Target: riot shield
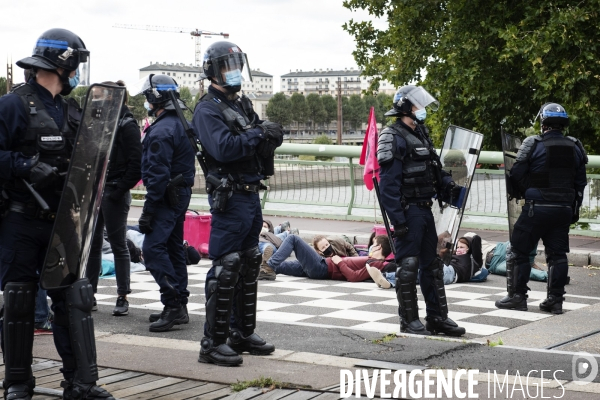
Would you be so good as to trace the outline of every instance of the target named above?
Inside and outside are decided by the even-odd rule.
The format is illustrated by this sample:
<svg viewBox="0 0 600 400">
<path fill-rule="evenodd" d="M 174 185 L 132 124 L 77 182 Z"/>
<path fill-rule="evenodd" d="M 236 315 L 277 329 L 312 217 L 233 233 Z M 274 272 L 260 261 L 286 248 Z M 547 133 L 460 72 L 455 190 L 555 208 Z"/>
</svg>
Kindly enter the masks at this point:
<svg viewBox="0 0 600 400">
<path fill-rule="evenodd" d="M 446 133 L 440 155 L 441 166 L 444 171 L 452 174 L 452 178 L 456 184 L 464 188 L 458 201 L 453 204 L 443 203 L 441 208 L 439 202 L 434 202 L 432 208 L 438 236 L 438 252 L 447 265 L 451 256 L 451 252 L 456 242 L 470 187 L 477 163 L 483 139 L 482 134 L 460 127 L 450 125 Z"/>
<path fill-rule="evenodd" d="M 45 290 L 68 286 L 83 276 L 87 264 L 95 222 L 98 215 L 111 148 L 117 127 L 124 96 L 125 88 L 102 85 L 92 85 L 87 92 L 80 124 L 76 137 L 72 155 L 55 220 L 52 234 L 40 278 L 41 285 Z"/>
<path fill-rule="evenodd" d="M 506 195 L 508 216 L 509 234 L 509 239 L 512 238 L 513 228 L 518 218 L 521 213 L 522 205 L 519 199 L 513 199 L 509 194 L 508 183 L 508 176 L 511 169 L 515 162 L 518 151 L 521 145 L 521 140 L 518 138 L 509 134 L 502 132 L 501 135 L 504 160 L 505 170 L 505 181 L 507 186 Z"/>
</svg>

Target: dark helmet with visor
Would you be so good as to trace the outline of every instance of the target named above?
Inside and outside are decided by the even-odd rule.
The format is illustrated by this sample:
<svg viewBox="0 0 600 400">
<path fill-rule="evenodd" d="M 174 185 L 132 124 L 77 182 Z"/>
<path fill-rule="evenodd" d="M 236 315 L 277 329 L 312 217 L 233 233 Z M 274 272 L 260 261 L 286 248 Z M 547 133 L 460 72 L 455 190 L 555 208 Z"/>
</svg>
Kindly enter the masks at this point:
<svg viewBox="0 0 600 400">
<path fill-rule="evenodd" d="M 135 84 L 130 86 L 129 93 L 132 97 L 141 93 L 144 95 L 148 103 L 153 104 L 154 108 L 152 114 L 157 110 L 161 108 L 168 110 L 176 110 L 175 106 L 172 101 L 169 92 L 173 92 L 177 100 L 181 110 L 188 109 L 184 102 L 180 99 L 179 88 L 178 84 L 171 76 L 151 74 Z"/>
<path fill-rule="evenodd" d="M 65 95 L 71 92 L 74 87 L 69 82 L 69 76 L 72 72 L 77 70 L 77 83 L 84 85 L 89 85 L 89 61 L 90 53 L 86 48 L 84 43 L 79 36 L 68 30 L 55 28 L 44 32 L 38 39 L 32 53 L 32 56 L 19 60 L 16 64 L 21 68 L 34 70 L 41 69 L 56 72 L 59 76 L 63 85 L 63 90 L 61 94 Z M 59 68 L 65 69 L 60 75 L 56 70 Z"/>
<path fill-rule="evenodd" d="M 200 78 L 206 79 L 210 79 L 220 86 L 234 93 L 240 90 L 243 81 L 252 82 L 252 75 L 249 66 L 246 54 L 235 44 L 227 41 L 220 41 L 214 43 L 208 47 L 204 55 L 203 68 L 203 73 Z"/>
<path fill-rule="evenodd" d="M 399 88 L 394 96 L 392 109 L 385 113 L 385 116 L 410 116 L 412 113 L 412 108 L 414 105 L 418 109 L 422 109 L 429 106 L 432 111 L 436 111 L 439 107 L 439 103 L 427 90 L 420 86 L 407 85 Z"/>
<path fill-rule="evenodd" d="M 557 103 L 545 103 L 541 108 L 538 114 L 540 120 L 541 126 L 554 127 L 558 127 L 563 128 L 569 126 L 569 118 L 567 113 L 563 106 Z"/>
</svg>

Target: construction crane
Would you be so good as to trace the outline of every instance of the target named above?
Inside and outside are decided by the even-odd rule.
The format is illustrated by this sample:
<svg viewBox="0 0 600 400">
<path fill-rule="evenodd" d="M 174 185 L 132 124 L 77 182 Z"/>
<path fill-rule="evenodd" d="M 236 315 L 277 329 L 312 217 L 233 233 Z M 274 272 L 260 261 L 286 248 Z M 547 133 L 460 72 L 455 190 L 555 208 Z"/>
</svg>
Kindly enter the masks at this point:
<svg viewBox="0 0 600 400">
<path fill-rule="evenodd" d="M 221 36 L 226 39 L 228 39 L 230 34 L 221 32 L 216 32 L 200 29 L 193 29 L 174 27 L 170 27 L 149 25 L 116 24 L 112 26 L 116 28 L 142 30 L 188 34 L 195 39 L 195 66 L 201 68 L 202 62 L 201 37 Z M 199 79 L 199 85 L 200 93 L 203 94 L 204 90 L 204 83 L 202 79 Z"/>
</svg>

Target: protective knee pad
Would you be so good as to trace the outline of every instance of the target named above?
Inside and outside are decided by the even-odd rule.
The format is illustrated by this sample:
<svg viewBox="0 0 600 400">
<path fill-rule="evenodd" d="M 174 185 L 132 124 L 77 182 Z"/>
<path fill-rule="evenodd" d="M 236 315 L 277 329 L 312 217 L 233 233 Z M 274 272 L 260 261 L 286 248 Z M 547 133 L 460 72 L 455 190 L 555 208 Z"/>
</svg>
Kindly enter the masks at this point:
<svg viewBox="0 0 600 400">
<path fill-rule="evenodd" d="M 432 272 L 434 280 L 434 292 L 438 305 L 438 309 L 441 317 L 444 321 L 448 315 L 448 309 L 446 296 L 445 291 L 445 287 L 443 279 L 444 274 L 443 271 L 443 262 L 440 258 L 436 258 L 426 269 Z"/>
<path fill-rule="evenodd" d="M 409 257 L 401 259 L 396 271 L 396 284 L 395 288 L 397 297 L 400 307 L 400 312 L 406 323 L 419 319 L 417 291 L 416 285 L 419 261 L 418 262 L 418 257 Z"/>
<path fill-rule="evenodd" d="M 226 255 L 218 260 L 212 261 L 215 268 L 215 278 L 207 282 L 206 319 L 208 326 L 207 332 L 216 344 L 220 344 L 225 343 L 229 335 L 229 325 L 233 301 L 234 289 L 239 277 L 241 266 L 241 258 L 239 252 L 235 252 Z"/>
<path fill-rule="evenodd" d="M 518 272 L 519 268 L 516 259 L 516 255 L 509 244 L 506 249 L 506 267 L 507 285 L 507 289 L 508 295 L 512 297 L 516 291 L 516 286 L 518 278 Z"/>
<path fill-rule="evenodd" d="M 36 297 L 37 283 L 33 282 L 21 283 L 10 282 L 6 284 L 3 294 L 4 300 L 3 335 L 5 371 L 5 385 L 17 382 L 29 382 L 33 380 L 31 368 L 34 327 L 34 319 Z"/>
<path fill-rule="evenodd" d="M 257 291 L 258 287 L 257 277 L 259 273 L 262 260 L 262 255 L 258 246 L 242 251 L 242 266 L 240 276 L 241 290 L 236 299 L 236 314 L 237 319 L 241 324 L 240 328 L 246 336 L 252 334 L 256 326 Z"/>
<path fill-rule="evenodd" d="M 65 301 L 69 323 L 69 333 L 72 350 L 76 365 L 75 374 L 75 379 L 83 383 L 92 383 L 98 380 L 98 371 L 93 319 L 91 314 L 94 298 L 93 288 L 88 279 L 84 278 L 76 281 L 65 290 Z"/>
</svg>

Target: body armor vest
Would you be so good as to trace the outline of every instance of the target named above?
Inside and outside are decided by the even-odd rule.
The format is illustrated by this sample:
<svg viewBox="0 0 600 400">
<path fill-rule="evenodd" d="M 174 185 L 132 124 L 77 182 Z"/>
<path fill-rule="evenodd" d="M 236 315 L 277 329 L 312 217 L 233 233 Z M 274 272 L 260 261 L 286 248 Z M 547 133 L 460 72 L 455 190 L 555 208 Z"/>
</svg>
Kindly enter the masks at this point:
<svg viewBox="0 0 600 400">
<path fill-rule="evenodd" d="M 226 163 L 220 162 L 206 152 L 203 152 L 209 173 L 226 174 L 261 173 L 263 170 L 263 164 L 257 155 L 248 156 L 230 163 Z M 216 96 L 208 93 L 201 98 L 200 102 L 211 102 L 217 106 L 224 117 L 230 131 L 235 135 L 239 135 L 246 131 L 255 127 L 255 126 L 244 112 L 241 113 L 232 108 Z"/>
<path fill-rule="evenodd" d="M 38 95 L 36 89 L 30 85 L 25 84 L 16 88 L 12 92 L 20 97 L 29 116 L 29 123 L 26 131 L 12 150 L 16 152 L 20 152 L 27 156 L 39 155 L 39 161 L 57 168 L 59 173 L 67 172 L 79 122 L 81 118 L 79 107 L 74 104 L 75 100 L 71 99 L 67 102 L 63 100 L 64 123 L 60 130 L 55 122 L 50 116 Z M 22 182 L 18 180 L 7 185 L 9 190 L 11 185 L 16 190 L 26 190 Z"/>
<path fill-rule="evenodd" d="M 406 153 L 403 159 L 395 153 L 394 157 L 402 160 L 402 194 L 408 200 L 416 198 L 431 198 L 436 194 L 435 185 L 435 173 L 433 163 L 437 155 L 432 147 L 427 140 L 421 140 L 416 134 L 411 133 L 401 126 L 395 124 L 390 127 L 395 135 L 402 137 L 406 143 Z"/>
<path fill-rule="evenodd" d="M 542 170 L 530 173 L 527 188 L 533 188 L 538 189 L 544 199 L 550 202 L 559 202 L 572 203 L 575 199 L 575 164 L 576 160 L 575 153 L 575 149 L 576 143 L 566 137 L 555 138 L 541 137 L 536 141 L 545 147 L 546 155 L 544 166 Z M 531 150 L 530 155 L 534 152 Z"/>
</svg>

